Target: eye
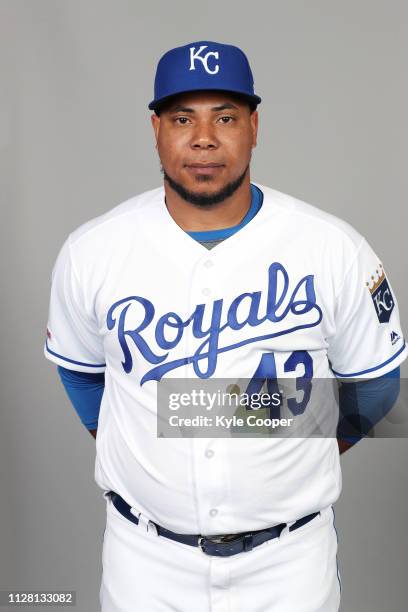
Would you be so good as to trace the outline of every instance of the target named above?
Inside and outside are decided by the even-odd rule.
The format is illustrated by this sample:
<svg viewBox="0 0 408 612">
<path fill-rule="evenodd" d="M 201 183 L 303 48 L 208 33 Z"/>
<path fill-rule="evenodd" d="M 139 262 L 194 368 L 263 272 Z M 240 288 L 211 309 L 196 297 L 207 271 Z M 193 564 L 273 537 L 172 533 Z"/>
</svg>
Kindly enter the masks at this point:
<svg viewBox="0 0 408 612">
<path fill-rule="evenodd" d="M 220 121 L 225 124 L 230 123 L 235 120 L 235 118 L 231 116 L 223 116 L 219 118 Z"/>
<path fill-rule="evenodd" d="M 188 117 L 180 116 L 175 118 L 175 122 L 180 124 L 181 125 L 186 125 L 189 120 L 189 118 Z"/>
</svg>

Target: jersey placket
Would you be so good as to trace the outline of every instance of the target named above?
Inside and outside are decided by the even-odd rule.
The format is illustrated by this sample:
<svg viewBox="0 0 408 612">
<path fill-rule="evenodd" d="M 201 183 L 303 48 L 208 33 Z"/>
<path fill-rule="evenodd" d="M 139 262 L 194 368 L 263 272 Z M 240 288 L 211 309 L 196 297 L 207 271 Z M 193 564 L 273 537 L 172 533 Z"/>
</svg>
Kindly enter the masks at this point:
<svg viewBox="0 0 408 612">
<path fill-rule="evenodd" d="M 201 534 L 206 535 L 221 533 L 229 533 L 230 527 L 229 517 L 225 515 L 229 488 L 229 482 L 226 461 L 225 438 L 205 438 L 205 430 L 200 430 L 199 437 L 192 438 L 192 471 L 195 482 L 198 520 Z M 203 322 L 203 329 L 208 328 L 214 301 L 220 298 L 219 285 L 217 278 L 217 267 L 221 264 L 214 252 L 208 251 L 196 263 L 191 272 L 190 311 L 192 312 L 198 304 L 206 304 Z M 193 355 L 202 339 L 196 339 L 190 331 L 186 339 L 188 355 Z M 191 364 L 186 371 L 188 377 L 196 377 Z M 213 416 L 203 407 L 198 407 L 200 415 Z M 205 368 L 204 363 L 200 363 L 201 371 Z M 200 382 L 199 376 L 196 382 Z"/>
</svg>

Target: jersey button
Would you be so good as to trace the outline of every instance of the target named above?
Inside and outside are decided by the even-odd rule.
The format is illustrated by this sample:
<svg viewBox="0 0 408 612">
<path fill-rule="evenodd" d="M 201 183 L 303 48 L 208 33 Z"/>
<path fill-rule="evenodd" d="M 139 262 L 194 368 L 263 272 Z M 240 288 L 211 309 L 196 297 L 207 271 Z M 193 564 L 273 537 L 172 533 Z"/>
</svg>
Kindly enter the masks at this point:
<svg viewBox="0 0 408 612">
<path fill-rule="evenodd" d="M 211 260 L 207 260 L 204 262 L 204 266 L 207 268 L 211 268 L 214 265 L 212 261 Z"/>
<path fill-rule="evenodd" d="M 211 294 L 211 290 L 208 288 L 203 288 L 202 290 L 202 294 L 206 296 L 209 296 Z"/>
<path fill-rule="evenodd" d="M 211 517 L 212 516 L 213 517 L 217 515 L 218 514 L 218 510 L 214 508 L 212 509 L 211 509 L 209 513 Z"/>
<path fill-rule="evenodd" d="M 210 449 L 208 449 L 207 451 L 206 449 L 205 456 L 208 458 L 212 458 L 214 455 L 214 451 Z"/>
</svg>

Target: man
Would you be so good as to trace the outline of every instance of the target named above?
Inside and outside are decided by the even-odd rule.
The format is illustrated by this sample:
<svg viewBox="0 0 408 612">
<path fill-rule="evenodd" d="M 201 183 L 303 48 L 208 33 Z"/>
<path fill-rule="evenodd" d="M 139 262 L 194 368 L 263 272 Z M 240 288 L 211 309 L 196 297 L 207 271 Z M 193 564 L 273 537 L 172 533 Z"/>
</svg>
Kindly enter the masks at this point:
<svg viewBox="0 0 408 612">
<path fill-rule="evenodd" d="M 351 380 L 360 376 L 366 385 L 399 378 L 399 365 L 407 356 L 395 297 L 380 260 L 362 236 L 346 223 L 306 203 L 250 180 L 250 158 L 257 141 L 259 97 L 254 93 L 252 73 L 245 55 L 237 47 L 201 40 L 166 52 L 158 63 L 151 119 L 165 185 L 135 197 L 70 233 L 54 265 L 45 356 L 57 364 L 68 393 L 84 423 L 96 437 L 95 479 L 106 497 L 107 519 L 103 548 L 103 573 L 100 593 L 102 612 L 158 611 L 199 612 L 333 612 L 339 609 L 341 588 L 333 507 L 341 491 L 339 447 L 335 436 L 305 437 L 159 437 L 157 419 L 157 385 L 172 379 L 248 379 L 253 386 L 291 377 L 304 392 L 303 397 L 286 399 L 292 414 L 306 416 L 313 411 L 306 391 L 310 379 Z M 342 384 L 344 417 L 339 442 L 341 452 L 370 430 L 358 431 L 349 426 L 360 410 L 372 426 L 377 419 L 360 383 Z"/>
</svg>

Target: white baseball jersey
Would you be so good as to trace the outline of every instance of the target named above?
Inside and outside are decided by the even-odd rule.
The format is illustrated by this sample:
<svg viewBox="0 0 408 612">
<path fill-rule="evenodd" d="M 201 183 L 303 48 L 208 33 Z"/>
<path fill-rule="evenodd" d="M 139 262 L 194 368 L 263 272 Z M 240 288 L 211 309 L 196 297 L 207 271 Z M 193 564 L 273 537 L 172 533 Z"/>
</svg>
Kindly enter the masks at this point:
<svg viewBox="0 0 408 612">
<path fill-rule="evenodd" d="M 215 438 L 157 438 L 157 382 L 165 377 L 190 378 L 253 378 L 266 354 L 273 362 L 277 377 L 370 378 L 381 376 L 399 365 L 407 355 L 396 299 L 380 260 L 362 236 L 347 223 L 300 200 L 258 184 L 264 196 L 262 208 L 247 225 L 209 251 L 180 228 L 168 213 L 162 187 L 132 198 L 76 229 L 66 240 L 54 265 L 45 356 L 63 367 L 84 372 L 105 372 L 105 388 L 101 405 L 96 443 L 95 481 L 104 491 L 113 490 L 154 522 L 180 533 L 222 534 L 262 529 L 278 523 L 291 521 L 334 503 L 341 492 L 341 474 L 337 438 Z"/>
</svg>

